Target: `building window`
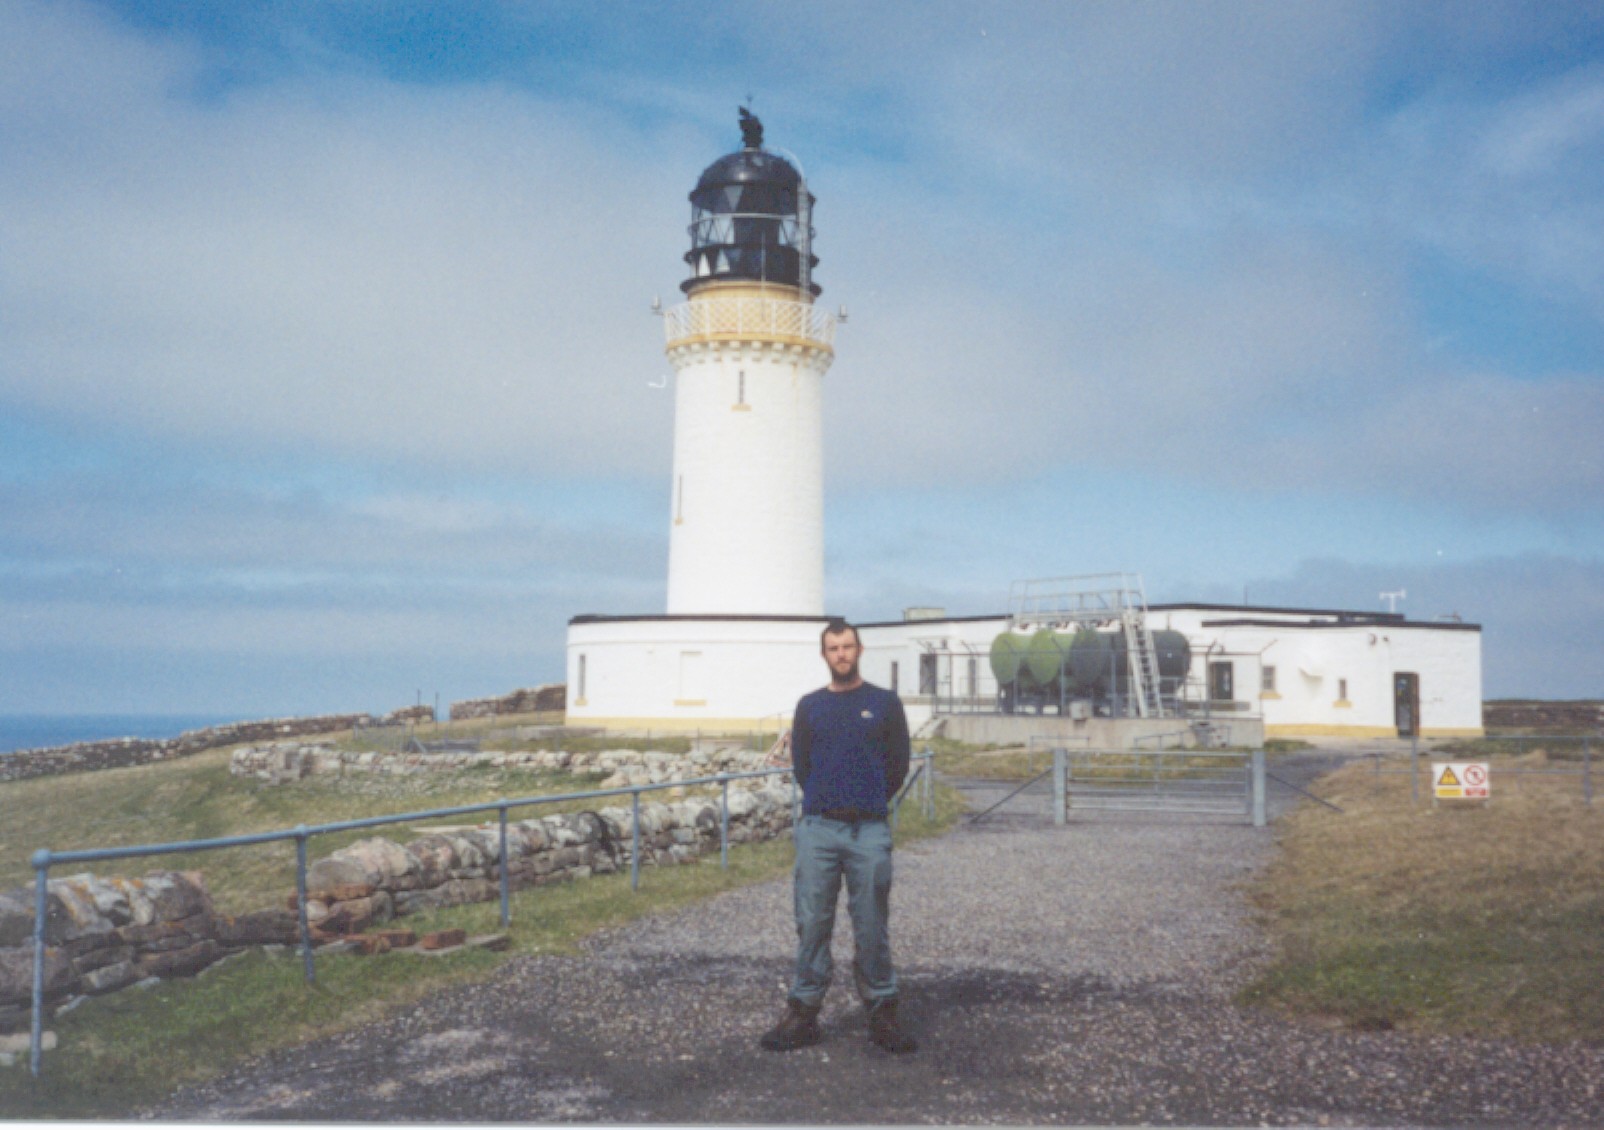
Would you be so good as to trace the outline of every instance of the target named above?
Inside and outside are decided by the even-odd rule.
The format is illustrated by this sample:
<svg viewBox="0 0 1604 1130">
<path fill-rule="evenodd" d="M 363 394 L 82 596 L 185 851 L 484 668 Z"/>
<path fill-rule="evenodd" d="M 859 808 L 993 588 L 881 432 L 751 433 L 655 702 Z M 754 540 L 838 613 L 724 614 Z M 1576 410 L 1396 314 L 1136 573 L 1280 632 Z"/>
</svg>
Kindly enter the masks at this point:
<svg viewBox="0 0 1604 1130">
<path fill-rule="evenodd" d="M 1338 697 L 1339 701 L 1348 702 L 1348 680 L 1344 678 L 1338 680 Z"/>
<path fill-rule="evenodd" d="M 970 657 L 967 661 L 967 673 L 968 685 L 967 692 L 971 697 L 978 694 L 979 673 L 977 657 Z"/>
<path fill-rule="evenodd" d="M 895 693 L 899 690 L 899 661 L 892 661 L 890 665 L 889 684 L 889 689 Z"/>
<path fill-rule="evenodd" d="M 698 651 L 681 651 L 679 658 L 679 694 L 675 702 L 675 706 L 698 706 L 705 705 L 705 693 L 702 676 L 702 653 Z"/>
<path fill-rule="evenodd" d="M 1276 693 L 1276 668 L 1273 666 L 1264 666 L 1262 670 L 1261 687 L 1261 691 L 1265 693 Z"/>
<path fill-rule="evenodd" d="M 937 656 L 933 654 L 920 655 L 919 687 L 919 694 L 933 696 L 937 693 Z"/>
<path fill-rule="evenodd" d="M 587 656 L 581 652 L 577 658 L 576 682 L 577 686 L 577 701 L 582 704 L 586 698 L 587 664 Z"/>
</svg>

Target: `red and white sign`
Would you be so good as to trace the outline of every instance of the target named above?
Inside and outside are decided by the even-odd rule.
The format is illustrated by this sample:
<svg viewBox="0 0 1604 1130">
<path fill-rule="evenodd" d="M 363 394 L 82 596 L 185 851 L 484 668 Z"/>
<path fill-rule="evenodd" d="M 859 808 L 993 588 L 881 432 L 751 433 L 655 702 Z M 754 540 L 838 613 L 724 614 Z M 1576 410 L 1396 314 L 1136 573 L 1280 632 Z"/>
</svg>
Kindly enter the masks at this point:
<svg viewBox="0 0 1604 1130">
<path fill-rule="evenodd" d="M 1472 763 L 1458 762 L 1441 763 L 1432 762 L 1432 774 L 1434 797 L 1438 799 L 1490 799 L 1490 776 L 1488 764 L 1479 762 Z"/>
</svg>

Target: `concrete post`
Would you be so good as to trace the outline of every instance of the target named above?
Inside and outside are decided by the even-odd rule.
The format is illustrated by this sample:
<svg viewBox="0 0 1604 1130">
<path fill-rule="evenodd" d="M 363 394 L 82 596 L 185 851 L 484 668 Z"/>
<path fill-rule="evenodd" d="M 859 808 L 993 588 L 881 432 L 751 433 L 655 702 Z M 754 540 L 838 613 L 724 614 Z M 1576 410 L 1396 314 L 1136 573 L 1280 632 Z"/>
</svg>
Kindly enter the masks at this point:
<svg viewBox="0 0 1604 1130">
<path fill-rule="evenodd" d="M 1251 754 L 1251 805 L 1252 823 L 1254 827 L 1264 827 L 1266 823 L 1266 764 L 1265 751 L 1261 748 L 1255 748 Z"/>
<path fill-rule="evenodd" d="M 1053 762 L 1053 812 L 1055 825 L 1062 826 L 1067 823 L 1067 751 L 1063 748 L 1054 748 L 1052 752 Z"/>
</svg>

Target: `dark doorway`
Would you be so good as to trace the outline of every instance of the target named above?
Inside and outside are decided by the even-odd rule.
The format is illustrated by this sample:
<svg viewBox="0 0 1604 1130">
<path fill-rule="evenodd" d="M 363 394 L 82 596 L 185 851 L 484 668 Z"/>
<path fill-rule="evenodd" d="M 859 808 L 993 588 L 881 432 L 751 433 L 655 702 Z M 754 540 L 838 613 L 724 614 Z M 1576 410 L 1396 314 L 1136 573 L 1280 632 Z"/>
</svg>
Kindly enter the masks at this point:
<svg viewBox="0 0 1604 1130">
<path fill-rule="evenodd" d="M 1209 685 L 1209 700 L 1216 702 L 1228 702 L 1234 700 L 1234 665 L 1230 662 L 1211 662 L 1208 669 Z"/>
<path fill-rule="evenodd" d="M 1419 705 L 1419 677 L 1417 673 L 1398 672 L 1394 677 L 1395 711 L 1395 723 L 1399 737 L 1418 737 L 1420 724 Z"/>
<path fill-rule="evenodd" d="M 932 654 L 925 654 L 920 656 L 919 676 L 919 695 L 933 696 L 937 694 L 937 656 Z"/>
</svg>

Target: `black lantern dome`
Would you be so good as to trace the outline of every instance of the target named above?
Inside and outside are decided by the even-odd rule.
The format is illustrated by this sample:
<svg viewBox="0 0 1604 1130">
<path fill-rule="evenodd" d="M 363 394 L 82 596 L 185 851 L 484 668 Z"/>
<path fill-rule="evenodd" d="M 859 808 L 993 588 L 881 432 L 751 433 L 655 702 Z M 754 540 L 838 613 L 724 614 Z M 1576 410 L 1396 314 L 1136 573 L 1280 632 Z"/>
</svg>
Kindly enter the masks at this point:
<svg viewBox="0 0 1604 1130">
<path fill-rule="evenodd" d="M 801 173 L 785 159 L 762 148 L 762 124 L 743 108 L 741 112 L 745 148 L 716 160 L 703 173 L 689 198 L 692 204 L 691 249 L 684 257 L 691 274 L 680 286 L 687 294 L 704 283 L 727 281 L 773 282 L 804 289 L 816 297 L 822 290 L 810 279 L 819 259 L 811 255 L 812 236 L 811 215 L 815 198 L 808 194 Z"/>
</svg>

